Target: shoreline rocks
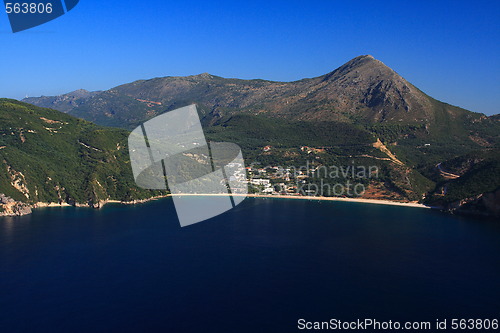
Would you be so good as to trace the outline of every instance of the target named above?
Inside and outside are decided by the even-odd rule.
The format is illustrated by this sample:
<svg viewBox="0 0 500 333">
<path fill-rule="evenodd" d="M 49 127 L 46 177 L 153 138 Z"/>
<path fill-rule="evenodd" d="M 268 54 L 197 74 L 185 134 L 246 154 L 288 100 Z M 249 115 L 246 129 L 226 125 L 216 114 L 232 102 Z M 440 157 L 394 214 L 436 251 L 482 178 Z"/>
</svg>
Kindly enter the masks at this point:
<svg viewBox="0 0 500 333">
<path fill-rule="evenodd" d="M 32 213 L 32 209 L 30 205 L 22 202 L 17 201 L 3 194 L 0 194 L 0 216 L 22 216 L 27 215 Z"/>
<path fill-rule="evenodd" d="M 150 198 L 127 201 L 113 200 L 109 199 L 105 200 L 100 200 L 96 202 L 80 203 L 76 202 L 66 203 L 68 202 L 54 203 L 38 202 L 33 204 L 23 203 L 25 202 L 16 201 L 12 198 L 0 193 L 0 217 L 4 216 L 7 217 L 28 215 L 32 213 L 32 209 L 51 207 L 86 207 L 96 209 L 100 209 L 109 203 L 130 204 L 138 204 L 166 197 L 168 195 L 155 196 Z"/>
</svg>

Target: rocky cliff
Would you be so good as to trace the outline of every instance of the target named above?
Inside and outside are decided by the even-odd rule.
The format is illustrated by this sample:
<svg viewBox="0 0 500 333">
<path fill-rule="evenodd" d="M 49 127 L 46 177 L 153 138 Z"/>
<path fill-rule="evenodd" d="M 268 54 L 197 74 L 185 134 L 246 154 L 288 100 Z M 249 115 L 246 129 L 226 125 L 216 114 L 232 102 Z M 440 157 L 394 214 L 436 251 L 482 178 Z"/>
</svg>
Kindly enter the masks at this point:
<svg viewBox="0 0 500 333">
<path fill-rule="evenodd" d="M 16 201 L 13 199 L 4 195 L 4 194 L 0 193 L 0 216 L 21 216 L 31 214 L 32 210 L 30 205 L 22 202 Z"/>
</svg>

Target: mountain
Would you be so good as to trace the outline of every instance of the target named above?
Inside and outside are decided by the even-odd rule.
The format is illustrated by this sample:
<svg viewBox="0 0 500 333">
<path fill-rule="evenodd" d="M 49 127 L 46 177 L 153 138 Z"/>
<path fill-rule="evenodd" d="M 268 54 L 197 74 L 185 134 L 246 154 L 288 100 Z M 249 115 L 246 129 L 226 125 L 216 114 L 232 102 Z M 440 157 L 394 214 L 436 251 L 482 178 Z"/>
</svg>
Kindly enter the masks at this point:
<svg viewBox="0 0 500 333">
<path fill-rule="evenodd" d="M 65 113 L 82 104 L 87 100 L 96 95 L 100 93 L 99 91 L 91 92 L 84 89 L 80 89 L 75 91 L 65 94 L 57 96 L 52 96 L 30 97 L 23 99 L 23 102 L 29 103 L 38 106 L 42 107 L 55 109 Z"/>
<path fill-rule="evenodd" d="M 167 77 L 136 81 L 116 87 L 93 96 L 81 99 L 82 103 L 74 106 L 70 113 L 94 122 L 119 127 L 130 127 L 163 112 L 185 104 L 196 102 L 205 114 L 215 116 L 235 113 L 264 114 L 268 116 L 299 120 L 328 120 L 343 121 L 362 120 L 374 123 L 425 123 L 441 122 L 446 118 L 457 118 L 474 115 L 466 111 L 435 100 L 426 95 L 380 61 L 367 55 L 357 57 L 330 73 L 319 77 L 291 82 L 277 82 L 262 80 L 250 80 L 226 79 L 206 73 L 187 77 Z M 51 107 L 59 110 L 67 108 L 67 94 L 60 97 L 52 97 L 30 98 L 23 101 L 40 106 L 46 106 L 46 100 L 51 98 L 54 102 Z"/>
<path fill-rule="evenodd" d="M 398 132 L 394 140 L 400 138 L 422 140 L 426 142 L 411 142 L 413 146 L 428 143 L 452 145 L 455 151 L 474 143 L 489 147 L 499 140 L 498 119 L 469 111 L 438 101 L 425 94 L 381 62 L 367 55 L 355 58 L 330 73 L 319 77 L 291 82 L 276 82 L 261 80 L 226 79 L 205 73 L 186 77 L 167 77 L 136 81 L 98 93 L 73 100 L 73 104 L 67 102 L 72 99 L 67 96 L 33 98 L 22 100 L 40 106 L 48 106 L 101 125 L 131 129 L 161 113 L 192 103 L 197 104 L 204 123 L 212 124 L 222 117 L 237 114 L 259 115 L 281 119 L 316 122 L 321 121 L 334 121 L 373 126 L 372 130 L 382 135 Z"/>
<path fill-rule="evenodd" d="M 8 99 L 0 99 L 0 213 L 18 213 L 29 212 L 29 207 L 47 203 L 81 205 L 97 207 L 107 200 L 132 201 L 150 198 L 161 193 L 144 190 L 137 188 L 133 179 L 126 145 L 128 132 L 120 129 L 104 128 L 59 112 Z"/>
<path fill-rule="evenodd" d="M 277 82 L 262 80 L 227 79 L 206 73 L 187 77 L 166 77 L 135 81 L 101 92 L 75 99 L 74 105 L 67 102 L 69 97 L 31 98 L 29 102 L 38 105 L 51 101 L 53 107 L 72 115 L 102 125 L 131 129 L 145 121 L 170 110 L 196 102 L 208 139 L 235 142 L 242 146 L 248 163 L 299 165 L 314 155 L 316 165 L 353 163 L 380 166 L 380 178 L 370 182 L 366 196 L 406 201 L 421 201 L 447 208 L 455 203 L 485 194 L 500 186 L 500 177 L 496 174 L 476 188 L 471 187 L 466 172 L 451 180 L 441 170 L 455 159 L 467 159 L 470 154 L 496 156 L 500 146 L 500 119 L 498 115 L 490 117 L 441 102 L 425 94 L 383 63 L 368 55 L 355 58 L 328 74 L 292 82 Z M 487 170 L 478 174 L 487 174 L 490 167 L 478 160 L 475 170 Z M 302 150 L 305 145 L 307 151 L 322 153 L 304 154 Z M 273 146 L 271 151 L 263 152 L 264 146 Z"/>
<path fill-rule="evenodd" d="M 290 121 L 319 122 L 341 122 L 362 126 L 395 150 L 415 166 L 439 162 L 476 149 L 499 147 L 500 137 L 500 122 L 497 116 L 489 117 L 438 101 L 425 94 L 380 61 L 368 55 L 355 58 L 330 73 L 319 77 L 290 82 L 278 82 L 259 80 L 226 79 L 206 73 L 187 77 L 167 77 L 136 81 L 113 88 L 79 100 L 78 105 L 69 110 L 69 114 L 102 125 L 131 129 L 145 121 L 167 111 L 196 102 L 204 124 L 213 125 L 225 117 L 236 115 L 256 115 Z M 50 107 L 67 110 L 68 103 L 63 101 L 65 97 L 51 97 L 56 102 Z M 46 98 L 30 98 L 29 102 L 36 105 L 44 105 Z"/>
</svg>

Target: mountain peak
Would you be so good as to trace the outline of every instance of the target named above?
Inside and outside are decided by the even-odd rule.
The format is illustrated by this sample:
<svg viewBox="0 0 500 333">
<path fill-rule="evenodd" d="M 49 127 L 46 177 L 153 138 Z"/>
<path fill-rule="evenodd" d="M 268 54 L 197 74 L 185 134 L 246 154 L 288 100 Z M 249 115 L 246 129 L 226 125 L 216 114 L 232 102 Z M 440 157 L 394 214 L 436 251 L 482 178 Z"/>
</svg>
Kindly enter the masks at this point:
<svg viewBox="0 0 500 333">
<path fill-rule="evenodd" d="M 391 75 L 396 73 L 393 70 L 380 61 L 376 59 L 371 55 L 361 55 L 350 60 L 340 67 L 333 71 L 325 75 L 324 78 L 328 80 L 339 76 L 346 75 L 351 72 L 361 73 L 368 74 L 368 73 L 372 74 L 374 71 L 378 73 L 391 74 Z"/>
<path fill-rule="evenodd" d="M 65 95 L 77 97 L 86 97 L 92 94 L 93 93 L 85 89 L 78 89 L 76 90 L 66 94 Z"/>
<path fill-rule="evenodd" d="M 193 75 L 191 76 L 192 78 L 205 79 L 209 79 L 213 78 L 213 75 L 212 75 L 207 72 L 203 73 L 197 75 Z"/>
<path fill-rule="evenodd" d="M 370 63 L 380 62 L 371 55 L 361 55 L 359 56 L 354 58 L 344 64 L 343 66 L 350 64 L 353 65 L 365 64 Z"/>
<path fill-rule="evenodd" d="M 91 92 L 85 89 L 79 88 L 81 89 L 78 89 L 70 93 L 87 93 Z"/>
<path fill-rule="evenodd" d="M 358 59 L 374 60 L 377 60 L 371 55 L 360 55 L 360 56 L 353 58 L 351 61 Z"/>
</svg>

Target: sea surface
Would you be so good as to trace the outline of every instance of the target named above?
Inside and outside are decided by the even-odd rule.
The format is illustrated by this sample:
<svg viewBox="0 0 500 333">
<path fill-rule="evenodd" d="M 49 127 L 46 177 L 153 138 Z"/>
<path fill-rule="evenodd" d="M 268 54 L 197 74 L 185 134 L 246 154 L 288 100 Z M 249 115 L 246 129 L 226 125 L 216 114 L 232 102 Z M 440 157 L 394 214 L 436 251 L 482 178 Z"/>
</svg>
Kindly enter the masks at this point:
<svg viewBox="0 0 500 333">
<path fill-rule="evenodd" d="M 212 219 L 182 229 L 178 222 L 172 200 L 167 198 L 139 205 L 110 204 L 99 210 L 84 208 L 48 208 L 35 210 L 32 215 L 19 218 L 0 218 L 0 332 L 13 332 L 298 332 L 298 319 L 310 321 L 351 320 L 370 318 L 381 321 L 428 321 L 434 323 L 437 319 L 500 318 L 500 222 L 457 217 L 426 209 L 356 203 L 306 200 L 249 198 L 232 210 Z M 193 198 L 193 210 L 202 201 L 211 198 Z"/>
</svg>

